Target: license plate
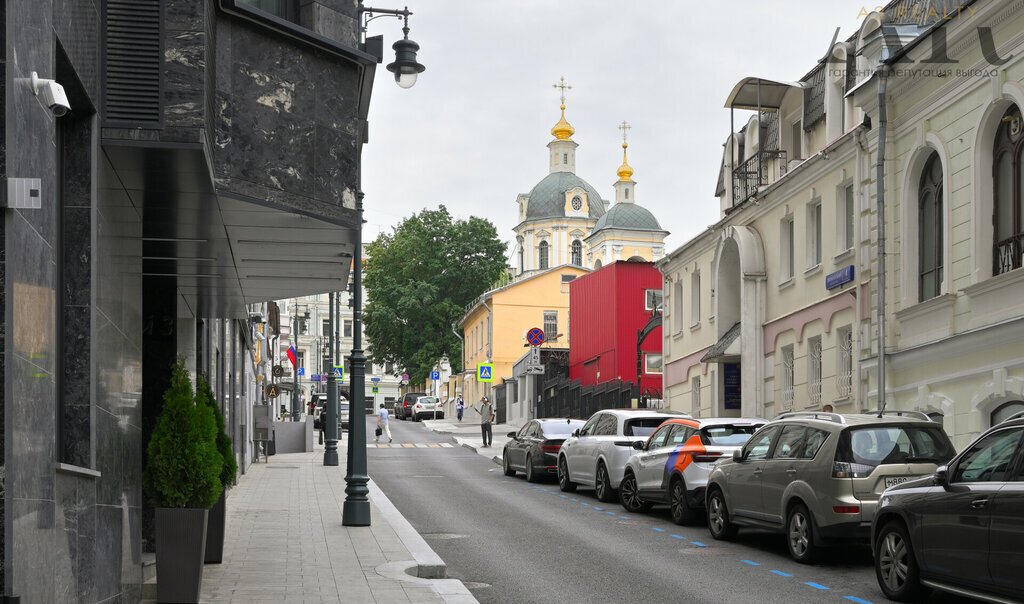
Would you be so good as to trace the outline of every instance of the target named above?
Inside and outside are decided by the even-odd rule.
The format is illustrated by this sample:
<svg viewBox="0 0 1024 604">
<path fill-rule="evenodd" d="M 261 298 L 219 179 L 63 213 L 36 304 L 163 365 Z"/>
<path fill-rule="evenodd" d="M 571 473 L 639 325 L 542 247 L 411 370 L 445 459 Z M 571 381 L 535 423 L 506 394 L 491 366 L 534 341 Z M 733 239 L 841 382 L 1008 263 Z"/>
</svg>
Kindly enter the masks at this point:
<svg viewBox="0 0 1024 604">
<path fill-rule="evenodd" d="M 890 477 L 886 477 L 884 480 L 884 487 L 887 488 L 912 480 L 919 478 L 919 476 L 894 476 Z"/>
</svg>

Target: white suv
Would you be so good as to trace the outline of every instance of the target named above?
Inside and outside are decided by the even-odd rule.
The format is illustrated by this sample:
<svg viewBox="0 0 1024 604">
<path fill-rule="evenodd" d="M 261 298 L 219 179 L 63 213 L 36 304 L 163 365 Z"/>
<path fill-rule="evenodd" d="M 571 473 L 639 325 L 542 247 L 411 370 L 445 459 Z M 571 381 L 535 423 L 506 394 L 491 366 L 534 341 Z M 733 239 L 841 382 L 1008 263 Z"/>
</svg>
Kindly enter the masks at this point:
<svg viewBox="0 0 1024 604">
<path fill-rule="evenodd" d="M 578 485 L 594 487 L 597 498 L 604 502 L 614 501 L 617 497 L 616 491 L 622 478 L 626 462 L 633 453 L 633 442 L 638 441 L 643 442 L 666 420 L 677 417 L 690 417 L 684 413 L 664 410 L 627 409 L 609 409 L 599 411 L 592 415 L 585 425 L 566 440 L 560 448 L 557 473 L 560 489 L 567 492 L 574 491 Z"/>
<path fill-rule="evenodd" d="M 419 421 L 423 419 L 444 419 L 444 414 L 443 407 L 436 397 L 430 396 L 420 396 L 410 408 L 410 415 L 414 421 Z"/>
</svg>

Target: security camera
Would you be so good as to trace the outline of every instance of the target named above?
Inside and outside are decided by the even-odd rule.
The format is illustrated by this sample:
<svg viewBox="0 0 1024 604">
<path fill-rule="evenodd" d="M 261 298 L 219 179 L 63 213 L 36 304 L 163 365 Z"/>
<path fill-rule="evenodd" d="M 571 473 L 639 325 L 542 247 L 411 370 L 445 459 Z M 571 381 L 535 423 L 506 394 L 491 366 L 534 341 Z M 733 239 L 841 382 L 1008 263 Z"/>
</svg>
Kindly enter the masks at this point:
<svg viewBox="0 0 1024 604">
<path fill-rule="evenodd" d="M 33 92 L 36 96 L 41 95 L 43 103 L 53 112 L 54 116 L 59 117 L 66 115 L 71 108 L 63 86 L 51 79 L 40 79 L 36 72 L 31 72 L 31 84 Z"/>
</svg>

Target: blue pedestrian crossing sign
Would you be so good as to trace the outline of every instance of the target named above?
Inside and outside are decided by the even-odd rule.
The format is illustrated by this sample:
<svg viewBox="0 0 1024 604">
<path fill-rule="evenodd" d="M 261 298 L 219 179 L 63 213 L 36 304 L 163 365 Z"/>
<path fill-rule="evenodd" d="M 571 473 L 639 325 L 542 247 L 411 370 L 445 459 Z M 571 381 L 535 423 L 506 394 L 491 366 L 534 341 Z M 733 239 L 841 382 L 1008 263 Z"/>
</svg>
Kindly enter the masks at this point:
<svg viewBox="0 0 1024 604">
<path fill-rule="evenodd" d="M 304 367 L 299 367 L 297 370 L 297 375 L 300 376 L 305 376 Z"/>
<path fill-rule="evenodd" d="M 379 387 L 377 386 L 373 386 L 372 388 L 372 392 L 373 394 L 377 394 L 379 391 Z"/>
<path fill-rule="evenodd" d="M 477 369 L 477 382 L 493 382 L 493 364 L 486 363 L 484 364 L 478 364 Z"/>
<path fill-rule="evenodd" d="M 432 371 L 430 377 L 431 380 L 439 380 L 440 378 L 440 372 L 438 371 Z"/>
<path fill-rule="evenodd" d="M 338 381 L 344 381 L 344 365 L 340 366 L 333 366 L 333 374 L 334 378 Z"/>
</svg>

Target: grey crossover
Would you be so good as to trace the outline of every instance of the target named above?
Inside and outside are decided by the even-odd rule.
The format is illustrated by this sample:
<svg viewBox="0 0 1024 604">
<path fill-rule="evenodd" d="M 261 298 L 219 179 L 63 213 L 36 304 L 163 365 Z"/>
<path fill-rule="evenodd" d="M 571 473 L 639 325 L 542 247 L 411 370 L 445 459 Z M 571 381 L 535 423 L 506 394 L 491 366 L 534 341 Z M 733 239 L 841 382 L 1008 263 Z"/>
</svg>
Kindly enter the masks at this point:
<svg viewBox="0 0 1024 604">
<path fill-rule="evenodd" d="M 994 602 L 1019 602 L 1024 595 L 1024 437 L 1024 412 L 1020 412 L 985 432 L 946 465 L 938 468 L 933 475 L 887 489 L 881 496 L 872 529 L 876 575 L 880 586 L 887 597 L 900 601 L 917 601 L 929 587 Z"/>
<path fill-rule="evenodd" d="M 716 464 L 710 476 L 705 498 L 710 532 L 715 539 L 730 539 L 741 525 L 784 533 L 791 558 L 804 564 L 815 559 L 823 546 L 850 540 L 869 542 L 871 523 L 880 494 L 885 488 L 933 473 L 938 466 L 947 462 L 955 451 L 943 428 L 918 412 L 892 411 L 881 414 L 838 415 L 833 413 L 797 412 L 784 414 L 760 428 L 732 458 Z"/>
</svg>

